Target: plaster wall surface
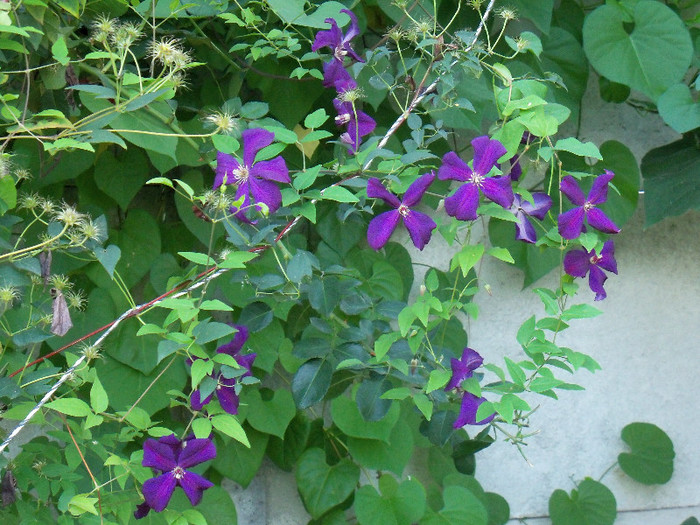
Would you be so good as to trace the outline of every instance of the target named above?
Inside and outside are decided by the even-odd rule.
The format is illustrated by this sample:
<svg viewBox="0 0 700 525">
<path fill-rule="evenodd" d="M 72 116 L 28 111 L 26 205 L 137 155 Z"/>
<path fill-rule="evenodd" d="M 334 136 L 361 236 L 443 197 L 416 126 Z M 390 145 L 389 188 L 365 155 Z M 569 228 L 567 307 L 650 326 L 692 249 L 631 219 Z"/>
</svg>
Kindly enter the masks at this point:
<svg viewBox="0 0 700 525">
<path fill-rule="evenodd" d="M 582 392 L 562 391 L 558 402 L 541 396 L 528 399 L 541 408 L 531 417 L 531 427 L 540 433 L 527 441 L 526 462 L 514 446 L 500 441 L 477 456 L 477 478 L 487 490 L 502 494 L 511 506 L 512 523 L 547 524 L 549 495 L 558 487 L 570 492 L 576 482 L 588 476 L 597 479 L 616 461 L 617 453 L 626 450 L 619 433 L 626 424 L 636 421 L 652 422 L 665 430 L 673 440 L 676 452 L 675 473 L 668 485 L 647 487 L 636 483 L 614 468 L 602 480 L 616 495 L 619 525 L 677 525 L 693 514 L 700 519 L 700 454 L 698 450 L 700 419 L 695 416 L 700 394 L 700 360 L 696 356 L 700 332 L 700 212 L 692 212 L 665 221 L 643 231 L 643 196 L 640 210 L 615 239 L 619 273 L 606 281 L 607 299 L 594 304 L 605 313 L 598 318 L 572 322 L 572 327 L 562 334 L 561 342 L 592 355 L 603 368 L 594 375 L 582 370 L 574 379 L 587 389 Z M 534 313 L 543 315 L 541 303 L 531 289 L 522 290 L 522 275 L 508 265 L 494 260 L 482 266 L 482 282 L 490 284 L 492 295 L 478 293 L 479 319 L 469 327 L 470 344 L 490 362 L 502 364 L 502 357 L 523 358 L 514 336 L 520 324 Z M 629 146 L 639 161 L 649 149 L 675 140 L 678 136 L 650 115 L 641 115 L 629 106 L 603 103 L 598 97 L 595 77 L 585 99 L 579 138 L 599 144 L 614 138 Z M 266 463 L 247 490 L 232 486 L 241 525 L 298 525 L 310 520 L 297 496 L 293 474 L 283 473 Z M 436 236 L 424 251 L 416 253 L 415 260 L 445 269 L 449 263 L 449 248 Z M 593 303 L 593 295 L 582 280 L 577 302 Z M 548 275 L 540 283 L 556 287 L 556 275 Z"/>
</svg>

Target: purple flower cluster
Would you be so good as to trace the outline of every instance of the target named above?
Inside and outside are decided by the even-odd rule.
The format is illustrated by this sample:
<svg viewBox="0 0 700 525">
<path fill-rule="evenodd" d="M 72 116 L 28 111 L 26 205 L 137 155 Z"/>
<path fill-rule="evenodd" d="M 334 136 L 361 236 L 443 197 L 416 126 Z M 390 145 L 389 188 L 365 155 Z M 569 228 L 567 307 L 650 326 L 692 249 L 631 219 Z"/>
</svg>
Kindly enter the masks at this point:
<svg viewBox="0 0 700 525">
<path fill-rule="evenodd" d="M 445 153 L 436 177 L 442 180 L 456 180 L 463 183 L 453 194 L 445 199 L 445 209 L 448 215 L 464 221 L 476 220 L 481 194 L 512 212 L 516 219 L 516 239 L 535 244 L 537 238 L 531 218 L 543 220 L 552 205 L 551 197 L 542 193 L 532 194 L 533 203 L 529 202 L 513 192 L 511 184 L 520 177 L 521 171 L 518 161 L 511 161 L 510 172 L 507 176 L 488 176 L 493 169 L 498 166 L 498 159 L 506 153 L 506 149 L 499 141 L 480 136 L 471 141 L 474 151 L 474 159 L 472 168 L 454 152 Z M 435 178 L 433 173 L 421 176 L 409 187 L 402 203 L 384 188 L 378 179 L 369 179 L 367 187 L 367 197 L 380 198 L 397 210 L 380 214 L 370 222 L 367 235 L 369 245 L 377 251 L 385 245 L 398 223 L 402 219 L 415 246 L 422 251 L 437 224 L 427 215 L 409 208 L 416 206 Z"/>
<path fill-rule="evenodd" d="M 237 331 L 232 340 L 228 343 L 217 348 L 217 353 L 226 354 L 234 358 L 237 363 L 246 371 L 240 377 L 227 378 L 220 372 L 213 373 L 210 377 L 216 381 L 217 385 L 212 393 L 202 400 L 200 389 L 193 390 L 190 398 L 190 402 L 193 409 L 199 411 L 210 402 L 215 393 L 222 407 L 226 412 L 234 415 L 238 413 L 239 401 L 239 397 L 236 391 L 236 386 L 241 378 L 252 375 L 252 365 L 256 357 L 255 353 L 246 354 L 244 355 L 240 353 L 249 336 L 247 328 L 241 325 L 234 325 Z M 188 364 L 192 364 L 193 360 L 188 360 Z"/>
<path fill-rule="evenodd" d="M 249 223 L 253 222 L 248 217 L 246 213 L 252 209 L 251 197 L 255 202 L 255 208 L 261 210 L 260 204 L 265 204 L 271 213 L 275 211 L 281 206 L 282 199 L 281 192 L 275 182 L 290 183 L 289 173 L 284 159 L 280 156 L 264 161 L 255 161 L 255 157 L 259 151 L 272 143 L 274 139 L 274 133 L 264 129 L 248 129 L 242 132 L 243 146 L 243 162 L 228 154 L 217 152 L 217 164 L 213 190 L 223 185 L 233 185 L 236 189 L 234 200 L 243 202 L 237 207 L 231 207 L 230 212 L 240 220 Z"/>
<path fill-rule="evenodd" d="M 575 179 L 571 176 L 563 177 L 559 188 L 576 207 L 559 215 L 558 220 L 558 231 L 564 239 L 575 239 L 585 230 L 584 219 L 593 228 L 604 233 L 613 234 L 621 231 L 604 212 L 596 207 L 607 200 L 608 185 L 615 175 L 612 171 L 607 170 L 596 178 L 588 195 L 584 196 L 583 192 Z M 584 248 L 568 252 L 564 258 L 564 270 L 569 275 L 583 278 L 588 274 L 590 289 L 596 293 L 595 301 L 606 299 L 606 293 L 603 287 L 607 277 L 601 268 L 611 272 L 617 274 L 617 265 L 614 256 L 614 243 L 609 240 L 604 243 L 599 255 L 593 250 L 589 251 Z"/>
<path fill-rule="evenodd" d="M 367 114 L 357 109 L 356 104 L 346 95 L 357 87 L 357 84 L 345 67 L 345 57 L 349 56 L 353 60 L 360 62 L 365 62 L 353 49 L 350 41 L 359 35 L 358 21 L 354 13 L 346 8 L 340 11 L 350 16 L 351 23 L 347 33 L 343 35 L 335 20 L 331 17 L 325 20 L 332 28 L 318 32 L 311 48 L 314 51 L 327 47 L 332 51 L 332 59 L 323 65 L 324 87 L 334 88 L 338 94 L 338 98 L 334 99 L 333 103 L 338 114 L 335 121 L 338 126 L 345 129 L 340 138 L 342 142 L 350 146 L 350 150 L 354 153 L 358 150 L 362 138 L 372 132 L 376 126 L 376 122 Z"/>
<path fill-rule="evenodd" d="M 451 363 L 452 375 L 444 390 L 447 391 L 460 388 L 461 383 L 465 380 L 473 376 L 474 371 L 483 364 L 483 359 L 481 355 L 473 349 L 465 347 L 460 359 L 451 358 Z M 480 421 L 476 421 L 476 416 L 479 406 L 487 400 L 482 397 L 478 397 L 466 391 L 463 391 L 459 415 L 452 426 L 456 429 L 468 425 L 483 425 L 488 423 L 493 420 L 495 414 L 488 417 Z"/>
<path fill-rule="evenodd" d="M 169 502 L 177 486 L 181 486 L 192 505 L 197 505 L 203 497 L 203 491 L 214 486 L 211 482 L 199 475 L 186 469 L 216 458 L 216 448 L 210 439 L 196 439 L 192 435 L 180 441 L 174 434 L 156 439 L 148 439 L 144 444 L 144 453 L 142 465 L 160 471 L 159 475 L 146 481 L 143 485 L 142 490 L 145 502 L 139 505 L 134 513 L 136 520 L 144 517 L 152 510 L 159 512 L 163 511 Z"/>
</svg>

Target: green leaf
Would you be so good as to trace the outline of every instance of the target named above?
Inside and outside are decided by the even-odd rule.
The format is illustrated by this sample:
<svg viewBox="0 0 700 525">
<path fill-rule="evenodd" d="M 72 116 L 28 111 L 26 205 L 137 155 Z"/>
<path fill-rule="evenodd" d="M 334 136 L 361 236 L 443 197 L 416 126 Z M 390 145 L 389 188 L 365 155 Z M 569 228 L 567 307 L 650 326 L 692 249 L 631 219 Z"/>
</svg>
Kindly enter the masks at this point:
<svg viewBox="0 0 700 525">
<path fill-rule="evenodd" d="M 114 277 L 114 271 L 121 257 L 121 251 L 119 247 L 113 244 L 104 248 L 98 247 L 94 249 L 94 254 L 96 258 L 107 272 L 111 279 Z"/>
<path fill-rule="evenodd" d="M 108 395 L 100 381 L 97 375 L 95 375 L 95 379 L 91 388 L 90 393 L 90 403 L 92 410 L 96 413 L 104 412 L 108 406 Z"/>
<path fill-rule="evenodd" d="M 334 277 L 318 277 L 311 282 L 308 288 L 308 299 L 310 304 L 316 311 L 325 316 L 329 316 L 334 310 L 340 299 L 340 284 L 338 279 Z"/>
<path fill-rule="evenodd" d="M 566 151 L 581 157 L 591 157 L 600 160 L 604 160 L 597 146 L 591 142 L 584 143 L 573 137 L 569 137 L 567 138 L 558 140 L 553 149 L 560 151 Z"/>
<path fill-rule="evenodd" d="M 700 209 L 700 186 L 697 182 L 697 175 L 700 170 L 700 149 L 696 143 L 695 137 L 690 134 L 685 136 L 680 140 L 651 150 L 644 157 L 641 165 L 644 182 L 645 197 L 644 201 L 645 209 L 645 227 L 649 227 L 667 217 L 678 216 L 691 209 Z"/>
<path fill-rule="evenodd" d="M 201 417 L 194 420 L 192 424 L 192 430 L 196 438 L 200 439 L 204 438 L 208 438 L 212 430 L 213 426 L 211 422 L 208 418 Z M 220 449 L 217 455 L 217 462 L 220 461 Z"/>
<path fill-rule="evenodd" d="M 116 266 L 117 270 L 128 287 L 132 287 L 143 277 L 148 273 L 161 250 L 160 229 L 152 215 L 142 209 L 130 209 L 119 231 L 110 236 L 114 243 L 121 248 L 121 256 Z"/>
<path fill-rule="evenodd" d="M 311 448 L 304 453 L 299 460 L 295 474 L 298 488 L 306 508 L 313 518 L 318 518 L 329 510 L 345 501 L 352 494 L 359 479 L 360 469 L 348 459 L 344 459 L 332 466 L 327 465 L 324 452 L 317 448 Z"/>
<path fill-rule="evenodd" d="M 454 271 L 457 267 L 461 268 L 462 274 L 465 277 L 481 258 L 484 254 L 485 248 L 483 244 L 472 245 L 467 243 L 453 258 L 451 264 L 450 271 Z"/>
<path fill-rule="evenodd" d="M 5 177 L 0 180 L 0 215 L 2 215 L 16 206 L 17 200 L 17 192 L 13 177 Z"/>
<path fill-rule="evenodd" d="M 319 5 L 317 9 L 310 15 L 304 15 L 298 18 L 294 24 L 301 25 L 318 29 L 327 29 L 328 25 L 325 21 L 328 17 L 335 19 L 340 27 L 344 27 L 349 22 L 349 18 L 346 14 L 339 11 L 347 7 L 339 2 L 333 0 L 331 1 L 325 1 Z"/>
<path fill-rule="evenodd" d="M 330 387 L 331 378 L 333 371 L 332 365 L 325 359 L 312 359 L 301 365 L 295 374 L 292 383 L 292 394 L 297 407 L 301 409 L 307 408 L 321 401 Z"/>
<path fill-rule="evenodd" d="M 328 200 L 337 201 L 335 202 L 354 203 L 359 201 L 356 195 L 351 192 L 345 188 L 341 186 L 330 186 L 325 189 L 322 193 L 323 199 Z"/>
<path fill-rule="evenodd" d="M 502 261 L 513 264 L 515 262 L 509 251 L 506 248 L 494 247 L 489 249 L 486 253 L 491 256 L 496 258 Z"/>
<path fill-rule="evenodd" d="M 98 497 L 90 497 L 86 494 L 78 494 L 73 496 L 68 503 L 68 511 L 75 516 L 79 516 L 87 512 L 94 515 L 99 515 L 98 511 L 95 505 L 98 501 Z"/>
<path fill-rule="evenodd" d="M 333 421 L 346 435 L 359 438 L 380 440 L 388 443 L 390 434 L 396 423 L 399 417 L 400 409 L 398 403 L 393 402 L 391 407 L 383 418 L 377 421 L 366 421 L 360 413 L 356 403 L 344 396 L 340 396 L 332 400 L 331 405 L 331 414 Z"/>
<path fill-rule="evenodd" d="M 362 525 L 399 525 L 419 522 L 425 511 L 426 503 L 426 494 L 422 484 L 413 479 L 407 480 L 400 483 L 390 475 L 383 475 L 378 482 L 381 495 L 372 485 L 365 485 L 356 492 L 354 505 L 358 522 Z"/>
<path fill-rule="evenodd" d="M 236 418 L 229 414 L 223 414 L 212 417 L 211 421 L 214 428 L 222 433 L 231 437 L 243 444 L 248 448 L 250 448 L 250 444 L 243 428 Z"/>
<path fill-rule="evenodd" d="M 103 152 L 98 158 L 95 166 L 94 177 L 96 185 L 106 194 L 115 200 L 123 210 L 127 209 L 130 202 L 147 181 L 149 174 L 149 162 L 143 151 L 137 148 L 132 148 L 128 152 L 124 151 L 115 156 L 109 151 Z"/>
<path fill-rule="evenodd" d="M 241 269 L 245 268 L 245 263 L 257 257 L 257 254 L 243 251 L 229 253 L 226 257 L 225 260 L 219 264 L 219 268 L 236 269 Z"/>
<path fill-rule="evenodd" d="M 70 62 L 67 46 L 63 36 L 59 36 L 52 46 L 51 45 L 51 50 L 53 58 L 62 65 L 65 66 Z"/>
<path fill-rule="evenodd" d="M 87 403 L 79 399 L 73 398 L 62 398 L 46 403 L 45 407 L 55 410 L 60 413 L 75 417 L 84 417 L 92 413 L 90 408 Z"/>
<path fill-rule="evenodd" d="M 608 4 L 600 6 L 586 17 L 583 28 L 584 49 L 593 67 L 602 75 L 613 81 L 625 84 L 644 93 L 655 100 L 669 87 L 681 80 L 691 63 L 693 48 L 689 33 L 683 22 L 673 10 L 662 3 L 649 0 L 641 0 L 629 11 L 618 5 Z"/>
<path fill-rule="evenodd" d="M 562 320 L 567 321 L 573 319 L 592 318 L 598 316 L 603 312 L 590 305 L 586 304 L 580 304 L 578 305 L 574 305 L 568 308 L 562 313 L 561 318 Z"/>
<path fill-rule="evenodd" d="M 273 393 L 266 388 L 261 391 L 250 389 L 245 396 L 245 400 L 248 404 L 248 409 L 246 420 L 253 428 L 261 432 L 283 438 L 286 430 L 296 413 L 296 409 L 293 397 L 290 391 L 281 389 L 277 390 Z M 266 399 L 261 398 L 261 393 L 267 393 Z"/>
<path fill-rule="evenodd" d="M 178 252 L 178 255 L 196 264 L 204 266 L 212 266 L 216 265 L 216 261 L 209 256 L 205 254 L 196 252 Z"/>
<path fill-rule="evenodd" d="M 320 108 L 308 115 L 306 117 L 304 121 L 304 127 L 311 129 L 319 128 L 320 126 L 324 124 L 329 117 L 324 109 Z"/>
<path fill-rule="evenodd" d="M 538 0 L 536 3 L 528 0 L 509 0 L 506 5 L 514 10 L 518 18 L 526 18 L 533 22 L 538 29 L 545 34 L 549 32 L 552 17 L 552 13 L 554 6 L 554 0 Z"/>
<path fill-rule="evenodd" d="M 426 393 L 430 393 L 434 391 L 444 387 L 448 382 L 452 375 L 451 370 L 444 370 L 436 369 L 431 371 L 425 390 Z"/>
<path fill-rule="evenodd" d="M 618 462 L 623 471 L 634 480 L 647 485 L 658 484 L 663 484 L 669 481 L 673 472 L 673 462 L 675 455 L 672 441 L 665 432 L 653 424 L 636 422 L 628 425 L 622 430 L 621 437 L 629 446 L 632 452 L 619 454 Z"/>
<path fill-rule="evenodd" d="M 246 488 L 253 479 L 261 466 L 270 437 L 246 426 L 246 432 L 251 448 L 247 448 L 242 444 L 234 440 L 229 441 L 225 446 L 217 448 L 217 456 L 211 465 L 217 472 L 241 485 Z M 219 523 L 227 523 L 227 520 Z"/>
<path fill-rule="evenodd" d="M 450 485 L 444 488 L 443 495 L 444 506 L 438 513 L 429 514 L 421 521 L 421 525 L 487 525 L 487 512 L 485 507 L 471 491 L 464 487 L 456 485 Z"/>
<path fill-rule="evenodd" d="M 679 83 L 672 86 L 661 95 L 658 101 L 658 107 L 659 113 L 666 123 L 679 133 L 685 133 L 694 129 L 700 127 L 700 104 L 696 103 L 692 95 L 689 87 L 683 83 Z"/>
<path fill-rule="evenodd" d="M 612 492 L 604 485 L 587 477 L 572 491 L 570 496 L 563 490 L 559 489 L 555 490 L 549 500 L 549 512 L 553 525 L 612 525 L 616 518 L 616 501 Z"/>
<path fill-rule="evenodd" d="M 349 452 L 355 462 L 367 469 L 386 471 L 390 471 L 400 476 L 410 461 L 414 450 L 413 434 L 411 428 L 404 418 L 400 418 L 392 430 L 388 442 L 374 439 L 366 439 L 351 437 L 346 438 Z"/>
</svg>

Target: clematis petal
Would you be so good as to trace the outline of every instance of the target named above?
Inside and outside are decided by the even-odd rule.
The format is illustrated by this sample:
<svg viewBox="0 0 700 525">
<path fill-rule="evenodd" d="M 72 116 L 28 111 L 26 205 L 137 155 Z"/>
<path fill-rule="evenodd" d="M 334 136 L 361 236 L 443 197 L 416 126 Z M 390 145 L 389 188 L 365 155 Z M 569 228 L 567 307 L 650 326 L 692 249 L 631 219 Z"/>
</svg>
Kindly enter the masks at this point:
<svg viewBox="0 0 700 525">
<path fill-rule="evenodd" d="M 357 84 L 350 74 L 339 60 L 334 59 L 323 64 L 323 75 L 324 79 L 322 85 L 328 88 L 334 88 L 339 94 L 356 88 Z"/>
<path fill-rule="evenodd" d="M 357 117 L 356 119 L 351 106 L 349 111 L 350 119 L 347 125 L 347 132 L 349 136 L 353 141 L 353 143 L 357 142 L 356 147 L 361 143 L 361 138 L 371 133 L 376 128 L 376 122 L 370 116 L 363 112 L 356 109 Z"/>
<path fill-rule="evenodd" d="M 413 210 L 410 210 L 403 218 L 410 237 L 414 245 L 421 251 L 430 240 L 432 232 L 437 226 L 431 217 L 421 212 Z"/>
<path fill-rule="evenodd" d="M 599 268 L 593 265 L 590 267 L 589 280 L 589 285 L 590 289 L 596 293 L 594 300 L 597 301 L 602 300 L 606 298 L 606 293 L 603 287 L 604 284 L 607 279 L 607 275 Z"/>
<path fill-rule="evenodd" d="M 432 171 L 417 178 L 408 188 L 403 197 L 403 204 L 408 207 L 412 207 L 419 203 L 424 194 L 435 179 L 435 175 Z"/>
<path fill-rule="evenodd" d="M 512 190 L 510 178 L 506 177 L 486 177 L 481 184 L 481 189 L 484 195 L 505 208 L 509 208 L 512 204 L 514 199 L 514 195 Z"/>
<path fill-rule="evenodd" d="M 576 277 L 585 277 L 591 267 L 590 258 L 590 254 L 585 250 L 572 250 L 565 254 L 563 264 L 565 272 L 569 275 Z"/>
<path fill-rule="evenodd" d="M 268 206 L 270 213 L 274 212 L 281 206 L 282 200 L 281 192 L 275 183 L 261 179 L 248 178 L 248 180 L 250 191 L 252 195 L 258 203 L 264 203 Z"/>
<path fill-rule="evenodd" d="M 515 224 L 516 226 L 516 232 L 515 236 L 516 240 L 519 240 L 533 244 L 536 243 L 537 238 L 535 229 L 524 212 L 519 210 L 515 214 L 517 220 Z"/>
<path fill-rule="evenodd" d="M 244 165 L 250 169 L 255 160 L 255 157 L 258 151 L 271 144 L 274 139 L 274 133 L 264 129 L 258 128 L 253 129 L 247 129 L 242 132 L 243 147 L 244 151 L 243 158 Z"/>
<path fill-rule="evenodd" d="M 239 397 L 236 393 L 234 386 L 219 385 L 216 390 L 217 396 L 222 408 L 228 413 L 235 415 L 238 413 L 239 403 Z M 235 385 L 235 380 L 233 382 Z"/>
<path fill-rule="evenodd" d="M 201 400 L 201 395 L 199 389 L 192 391 L 190 399 L 191 408 L 196 411 L 199 411 L 210 402 L 212 398 L 212 393 L 203 400 Z"/>
<path fill-rule="evenodd" d="M 448 152 L 443 157 L 441 166 L 438 171 L 438 178 L 441 180 L 456 180 L 465 182 L 470 180 L 473 173 L 471 169 L 455 152 Z"/>
<path fill-rule="evenodd" d="M 392 210 L 380 214 L 372 219 L 368 227 L 367 236 L 367 240 L 370 247 L 376 250 L 381 249 L 388 241 L 395 229 L 401 216 L 398 210 Z"/>
<path fill-rule="evenodd" d="M 496 414 L 494 414 L 478 422 L 476 420 L 476 414 L 480 405 L 487 400 L 482 397 L 478 397 L 468 392 L 464 392 L 460 409 L 459 416 L 452 426 L 456 429 L 460 428 L 467 424 L 474 425 L 481 425 L 486 424 L 493 420 Z"/>
<path fill-rule="evenodd" d="M 396 208 L 398 208 L 401 204 L 398 198 L 384 187 L 379 179 L 375 178 L 369 178 L 367 185 L 367 196 L 371 198 L 379 198 L 383 200 L 388 204 Z"/>
<path fill-rule="evenodd" d="M 594 228 L 605 233 L 613 234 L 619 232 L 620 230 L 608 216 L 601 210 L 597 208 L 590 208 L 587 213 L 588 224 Z"/>
<path fill-rule="evenodd" d="M 571 202 L 577 206 L 583 206 L 585 203 L 585 197 L 576 180 L 574 177 L 569 175 L 563 178 L 560 184 L 560 189 L 568 198 Z"/>
<path fill-rule="evenodd" d="M 252 354 L 240 355 L 235 356 L 235 361 L 242 367 L 248 371 L 240 377 L 245 377 L 251 375 L 252 366 L 257 354 L 255 353 L 250 353 Z"/>
<path fill-rule="evenodd" d="M 357 36 L 359 35 L 359 31 L 358 20 L 355 14 L 351 11 L 347 9 L 343 9 L 339 11 L 346 14 L 349 16 L 351 22 L 347 32 L 342 39 L 342 43 L 346 45 L 346 49 L 350 50 L 349 46 L 349 42 Z"/>
<path fill-rule="evenodd" d="M 216 458 L 216 447 L 210 439 L 206 438 L 201 438 L 197 439 L 191 439 L 185 442 L 178 459 L 178 466 L 184 468 L 188 468 L 210 460 Z"/>
<path fill-rule="evenodd" d="M 333 18 L 328 18 L 324 21 L 332 27 L 328 30 L 322 30 L 317 32 L 314 42 L 312 43 L 311 50 L 316 51 L 324 47 L 328 47 L 333 50 L 342 42 L 342 33 L 336 22 Z"/>
<path fill-rule="evenodd" d="M 445 388 L 446 391 L 457 387 L 461 384 L 463 380 L 473 376 L 473 371 L 480 367 L 483 363 L 483 358 L 479 353 L 469 347 L 465 347 L 460 359 L 451 358 L 452 377 Z"/>
<path fill-rule="evenodd" d="M 561 236 L 566 239 L 575 239 L 581 234 L 585 212 L 583 207 L 576 207 L 561 214 L 558 218 L 558 230 Z"/>
<path fill-rule="evenodd" d="M 522 175 L 522 168 L 517 156 L 511 158 L 509 162 L 510 162 L 510 170 L 507 175 L 511 180 L 511 181 L 515 182 L 519 181 L 519 180 Z"/>
<path fill-rule="evenodd" d="M 137 505 L 137 507 L 135 511 L 134 512 L 134 518 L 138 520 L 143 518 L 152 510 L 149 504 L 145 502 L 144 503 Z"/>
<path fill-rule="evenodd" d="M 155 439 L 147 439 L 143 446 L 144 454 L 142 464 L 145 467 L 155 468 L 164 472 L 172 470 L 177 464 L 177 448 L 167 442 L 163 442 Z"/>
<path fill-rule="evenodd" d="M 177 484 L 176 477 L 169 471 L 159 476 L 148 480 L 143 484 L 142 491 L 146 502 L 155 512 L 160 512 L 164 510 L 171 498 Z"/>
<path fill-rule="evenodd" d="M 522 199 L 521 200 L 520 206 L 525 213 L 530 216 L 535 217 L 540 220 L 543 220 L 552 205 L 552 200 L 549 195 L 542 193 L 533 193 L 532 196 L 534 204 Z"/>
<path fill-rule="evenodd" d="M 605 242 L 600 254 L 600 258 L 596 265 L 615 274 L 618 274 L 616 261 L 614 255 L 614 244 L 612 240 L 609 240 Z"/>
<path fill-rule="evenodd" d="M 594 181 L 586 201 L 592 204 L 599 204 L 603 203 L 607 200 L 608 184 L 614 177 L 614 172 L 605 169 L 604 174 L 599 175 Z"/>
<path fill-rule="evenodd" d="M 445 199 L 445 209 L 448 215 L 464 221 L 477 219 L 477 215 L 476 211 L 479 203 L 479 194 L 478 189 L 474 184 L 466 183 L 459 187 L 453 195 Z"/>
<path fill-rule="evenodd" d="M 217 152 L 217 162 L 213 189 L 216 189 L 223 184 L 233 184 L 235 181 L 232 175 L 233 170 L 240 169 L 240 163 L 231 155 L 220 152 Z"/>
<path fill-rule="evenodd" d="M 269 160 L 260 161 L 253 164 L 249 171 L 251 177 L 284 183 L 290 183 L 291 181 L 285 161 L 281 156 L 279 156 Z"/>
<path fill-rule="evenodd" d="M 247 327 L 243 325 L 233 324 L 232 326 L 237 330 L 233 338 L 230 342 L 220 346 L 217 349 L 217 353 L 225 353 L 229 355 L 234 356 L 239 353 L 249 336 L 249 332 Z"/>
<path fill-rule="evenodd" d="M 214 486 L 214 484 L 194 472 L 185 471 L 183 477 L 178 481 L 193 506 L 198 504 L 201 502 L 203 495 L 203 491 Z"/>
<path fill-rule="evenodd" d="M 487 136 L 481 136 L 472 140 L 471 143 L 474 149 L 473 171 L 485 177 L 497 163 L 499 158 L 506 154 L 507 150 L 498 140 L 491 139 Z"/>
</svg>

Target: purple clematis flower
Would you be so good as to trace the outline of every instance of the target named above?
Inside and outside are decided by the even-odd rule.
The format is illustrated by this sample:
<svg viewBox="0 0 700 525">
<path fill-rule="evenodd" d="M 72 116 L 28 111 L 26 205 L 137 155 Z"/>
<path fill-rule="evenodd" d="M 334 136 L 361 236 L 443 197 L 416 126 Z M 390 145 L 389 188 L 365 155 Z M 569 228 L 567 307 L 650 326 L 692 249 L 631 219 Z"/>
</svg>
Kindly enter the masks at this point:
<svg viewBox="0 0 700 525">
<path fill-rule="evenodd" d="M 483 364 L 483 359 L 481 355 L 471 348 L 465 347 L 460 359 L 451 358 L 451 363 L 452 375 L 445 388 L 446 391 L 459 387 L 465 379 L 472 377 L 474 371 Z"/>
<path fill-rule="evenodd" d="M 534 244 L 537 239 L 536 233 L 534 227 L 528 217 L 534 217 L 542 221 L 552 205 L 552 199 L 548 195 L 541 193 L 535 193 L 531 195 L 535 204 L 533 204 L 525 200 L 519 195 L 515 193 L 513 203 L 510 209 L 517 219 L 516 226 L 516 232 L 515 239 Z"/>
<path fill-rule="evenodd" d="M 606 293 L 603 286 L 608 276 L 600 269 L 602 268 L 617 275 L 617 265 L 614 256 L 614 241 L 608 240 L 604 244 L 599 256 L 593 250 L 589 252 L 585 249 L 569 251 L 565 256 L 563 263 L 565 272 L 571 276 L 584 278 L 589 273 L 589 286 L 592 291 L 596 293 L 595 301 L 606 299 Z"/>
<path fill-rule="evenodd" d="M 575 239 L 580 235 L 583 229 L 583 222 L 586 217 L 589 225 L 596 229 L 605 233 L 617 233 L 621 230 L 595 205 L 603 203 L 607 200 L 608 183 L 613 179 L 614 175 L 613 171 L 605 170 L 604 174 L 596 178 L 587 197 L 585 197 L 574 177 L 569 175 L 563 178 L 560 185 L 560 189 L 576 207 L 561 214 L 558 219 L 558 230 L 561 236 L 566 239 Z"/>
<path fill-rule="evenodd" d="M 359 35 L 358 19 L 353 12 L 343 8 L 340 12 L 347 14 L 350 18 L 351 22 L 347 33 L 343 35 L 334 18 L 328 18 L 324 21 L 332 26 L 330 30 L 322 30 L 318 32 L 311 47 L 312 51 L 316 51 L 324 47 L 328 47 L 332 50 L 334 59 L 342 64 L 345 56 L 350 56 L 355 60 L 361 62 L 365 61 L 355 53 L 351 46 L 350 41 Z"/>
<path fill-rule="evenodd" d="M 243 144 L 243 161 L 242 165 L 233 155 L 217 152 L 216 174 L 213 189 L 217 188 L 224 184 L 236 186 L 235 200 L 243 198 L 243 204 L 238 212 L 244 213 L 245 208 L 250 206 L 250 195 L 254 198 L 256 202 L 266 204 L 272 213 L 281 206 L 281 193 L 275 182 L 290 183 L 288 169 L 284 160 L 281 156 L 268 160 L 255 162 L 255 156 L 259 151 L 273 142 L 275 136 L 272 132 L 262 129 L 248 129 L 242 132 Z"/>
<path fill-rule="evenodd" d="M 453 428 L 457 429 L 462 427 L 467 424 L 472 425 L 483 425 L 489 423 L 495 418 L 495 413 L 480 421 L 476 422 L 476 416 L 479 406 L 487 400 L 482 397 L 478 397 L 470 393 L 465 391 L 463 395 L 459 415 L 453 424 Z"/>
<path fill-rule="evenodd" d="M 238 330 L 230 342 L 217 348 L 217 353 L 224 353 L 230 355 L 246 372 L 240 376 L 232 378 L 225 378 L 221 373 L 215 373 L 211 377 L 217 381 L 217 385 L 213 392 L 207 396 L 203 401 L 201 398 L 201 393 L 199 389 L 193 391 L 190 398 L 191 405 L 193 409 L 199 411 L 211 401 L 215 392 L 222 408 L 227 412 L 234 415 L 238 413 L 239 401 L 239 397 L 236 391 L 235 387 L 239 379 L 252 375 L 252 366 L 256 357 L 255 353 L 243 355 L 239 353 L 248 338 L 248 331 L 246 327 L 241 325 L 233 325 Z M 191 365 L 191 361 L 187 364 Z"/>
<path fill-rule="evenodd" d="M 414 245 L 421 251 L 429 241 L 433 230 L 438 226 L 428 215 L 410 208 L 418 204 L 426 191 L 435 178 L 435 174 L 431 172 L 423 175 L 416 179 L 409 187 L 404 195 L 402 202 L 385 188 L 377 178 L 369 178 L 367 186 L 367 196 L 373 198 L 380 198 L 395 209 L 380 214 L 372 219 L 368 227 L 367 236 L 368 244 L 375 250 L 381 249 L 388 241 L 400 221 L 403 220 Z"/>
<path fill-rule="evenodd" d="M 173 434 L 157 439 L 148 439 L 144 444 L 144 453 L 142 465 L 161 471 L 160 475 L 144 482 L 142 490 L 146 502 L 137 507 L 134 516 L 138 519 L 145 517 L 151 509 L 157 512 L 163 511 L 169 502 L 177 485 L 181 486 L 192 505 L 197 505 L 201 500 L 205 490 L 215 485 L 199 475 L 186 469 L 215 458 L 216 454 L 216 449 L 211 439 L 196 439 L 191 437 L 181 441 Z"/>
<path fill-rule="evenodd" d="M 334 88 L 338 93 L 342 93 L 357 88 L 357 83 L 355 80 L 345 68 L 342 63 L 336 60 L 331 60 L 331 61 L 323 64 L 323 80 L 322 85 L 327 88 Z"/>
<path fill-rule="evenodd" d="M 334 98 L 333 103 L 338 113 L 335 121 L 338 126 L 347 126 L 347 131 L 342 134 L 340 138 L 343 142 L 349 144 L 352 152 L 356 152 L 361 142 L 361 138 L 371 133 L 376 128 L 376 122 L 370 116 L 354 107 L 351 102 L 344 102 Z"/>
<path fill-rule="evenodd" d="M 476 212 L 479 202 L 479 189 L 488 198 L 506 208 L 510 207 L 513 202 L 514 196 L 509 177 L 485 177 L 496 165 L 498 159 L 506 153 L 506 149 L 499 141 L 490 139 L 486 136 L 480 136 L 471 141 L 474 151 L 473 170 L 453 152 L 449 152 L 443 156 L 443 163 L 438 172 L 438 177 L 442 180 L 456 180 L 466 182 L 451 196 L 445 199 L 445 209 L 448 214 L 460 220 L 474 220 L 478 217 Z"/>
</svg>

